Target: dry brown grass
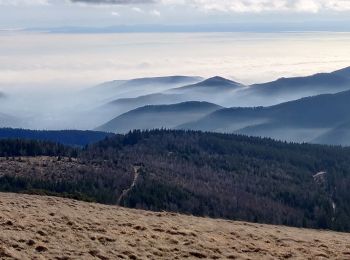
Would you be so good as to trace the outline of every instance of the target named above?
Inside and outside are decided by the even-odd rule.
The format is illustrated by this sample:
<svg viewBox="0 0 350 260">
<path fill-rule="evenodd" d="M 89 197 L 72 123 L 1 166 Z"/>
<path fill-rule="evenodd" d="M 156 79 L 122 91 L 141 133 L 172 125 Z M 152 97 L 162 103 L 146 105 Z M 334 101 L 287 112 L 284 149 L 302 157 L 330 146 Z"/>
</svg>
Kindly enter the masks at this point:
<svg viewBox="0 0 350 260">
<path fill-rule="evenodd" d="M 41 156 L 35 157 L 22 157 L 8 158 L 0 157 L 0 176 L 7 175 L 12 176 L 29 177 L 38 179 L 43 178 L 55 178 L 56 180 L 63 179 L 71 179 L 74 177 L 69 174 L 71 169 L 79 169 L 86 170 L 87 166 L 80 163 L 75 159 L 64 158 L 64 157 L 59 160 L 55 157 Z"/>
<path fill-rule="evenodd" d="M 194 217 L 168 213 L 157 213 L 89 203 L 53 197 L 45 197 L 4 193 L 0 193 L 0 259 L 142 259 L 182 259 L 187 258 L 234 259 L 350 259 L 350 234 L 333 232 L 292 228 L 281 226 L 264 225 Z"/>
</svg>

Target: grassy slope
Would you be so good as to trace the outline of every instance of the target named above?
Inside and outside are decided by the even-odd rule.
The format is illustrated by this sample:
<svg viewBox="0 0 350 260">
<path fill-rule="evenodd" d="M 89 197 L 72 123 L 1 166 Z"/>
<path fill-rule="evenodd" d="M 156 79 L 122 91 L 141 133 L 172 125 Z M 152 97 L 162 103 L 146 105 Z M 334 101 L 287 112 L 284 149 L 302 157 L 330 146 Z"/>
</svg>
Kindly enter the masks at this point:
<svg viewBox="0 0 350 260">
<path fill-rule="evenodd" d="M 238 259 L 282 259 L 286 258 L 301 259 L 348 259 L 350 255 L 350 234 L 342 233 L 292 228 L 281 226 L 273 226 L 187 216 L 164 212 L 160 213 L 128 209 L 112 206 L 108 206 L 52 197 L 46 197 L 0 193 L 0 259 L 137 259 L 181 259 L 185 258 Z"/>
</svg>

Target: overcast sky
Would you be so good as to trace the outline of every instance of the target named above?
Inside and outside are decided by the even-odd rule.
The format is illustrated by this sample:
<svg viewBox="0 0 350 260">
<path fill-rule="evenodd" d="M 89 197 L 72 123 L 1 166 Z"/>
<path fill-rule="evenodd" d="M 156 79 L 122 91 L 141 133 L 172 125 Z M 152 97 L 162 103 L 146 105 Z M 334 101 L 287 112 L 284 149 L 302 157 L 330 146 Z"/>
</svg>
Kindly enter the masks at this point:
<svg viewBox="0 0 350 260">
<path fill-rule="evenodd" d="M 193 31 L 233 31 L 250 30 L 254 31 L 265 30 L 315 30 L 350 31 L 350 0 L 0 0 L 0 29 L 33 28 L 82 27 L 133 26 L 127 30 L 145 30 L 166 31 L 177 30 L 184 31 L 188 30 Z M 172 25 L 181 27 L 168 27 Z"/>
</svg>

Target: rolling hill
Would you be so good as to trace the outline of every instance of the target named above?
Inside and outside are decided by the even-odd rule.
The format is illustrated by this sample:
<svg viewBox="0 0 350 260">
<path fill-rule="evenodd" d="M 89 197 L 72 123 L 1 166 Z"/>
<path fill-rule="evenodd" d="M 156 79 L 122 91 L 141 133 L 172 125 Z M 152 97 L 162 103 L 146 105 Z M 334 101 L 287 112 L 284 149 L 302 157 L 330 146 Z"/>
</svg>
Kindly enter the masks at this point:
<svg viewBox="0 0 350 260">
<path fill-rule="evenodd" d="M 140 107 L 151 105 L 168 105 L 187 101 L 188 98 L 184 95 L 178 94 L 174 94 L 154 93 L 156 94 L 151 94 L 137 97 L 133 98 L 121 98 L 110 102 L 96 109 L 105 117 L 108 115 L 111 119 L 117 116 Z"/>
<path fill-rule="evenodd" d="M 217 96 L 219 103 L 223 103 L 223 99 L 228 98 L 227 96 L 232 94 L 231 92 L 244 86 L 240 84 L 220 77 L 214 77 L 194 84 L 171 88 L 165 91 L 144 95 L 137 95 L 136 97 L 120 98 L 113 100 L 96 109 L 96 111 L 100 111 L 100 115 L 113 115 L 115 117 L 129 111 L 143 106 L 152 105 L 166 105 L 189 101 L 202 101 L 211 100 L 210 104 L 215 102 Z M 198 77 L 193 79 L 199 79 Z"/>
<path fill-rule="evenodd" d="M 302 77 L 283 78 L 270 82 L 259 84 L 255 84 L 248 86 L 227 80 L 219 77 L 215 77 L 193 85 L 180 88 L 170 91 L 182 91 L 194 100 L 200 100 L 214 103 L 228 107 L 245 107 L 268 106 L 299 99 L 305 97 L 323 94 L 332 94 L 348 90 L 350 90 L 350 67 L 328 73 L 319 73 L 314 75 Z"/>
<path fill-rule="evenodd" d="M 315 95 L 320 94 L 320 92 L 330 93 L 334 93 L 342 91 L 350 88 L 350 78 L 334 72 L 332 73 L 321 73 L 310 76 L 305 77 L 285 78 L 281 78 L 275 81 L 267 83 L 261 84 L 252 85 L 251 87 L 258 93 L 269 95 L 279 94 L 282 95 L 287 95 L 291 92 L 304 92 L 309 94 L 307 95 Z"/>
<path fill-rule="evenodd" d="M 176 127 L 177 125 L 201 118 L 205 115 L 222 108 L 222 107 L 211 103 L 203 102 L 196 102 L 192 101 L 169 105 L 154 105 L 141 107 L 123 114 L 115 118 L 103 125 L 97 128 L 98 131 L 125 133 L 134 129 L 142 129 L 171 128 Z"/>
<path fill-rule="evenodd" d="M 0 259 L 142 259 L 241 259 L 283 259 L 287 258 L 304 259 L 347 259 L 350 254 L 350 234 L 325 231 L 303 229 L 229 221 L 218 219 L 201 218 L 165 212 L 152 212 L 122 208 L 53 197 L 12 194 L 1 193 L 0 216 L 1 231 L 0 236 Z"/>
<path fill-rule="evenodd" d="M 240 106 L 267 106 L 298 99 L 305 97 L 323 94 L 332 94 L 350 89 L 350 67 L 329 73 L 319 73 L 311 76 L 287 78 L 281 78 L 275 81 L 259 84 L 255 84 L 250 86 L 240 93 L 239 92 L 241 98 L 246 98 L 245 103 L 239 103 Z"/>
<path fill-rule="evenodd" d="M 172 94 L 168 94 L 156 93 L 157 94 L 152 94 L 141 96 L 140 96 L 133 98 L 126 98 L 118 99 L 107 104 L 110 106 L 115 106 L 128 107 L 129 110 L 143 106 L 154 104 L 153 105 L 169 104 L 174 103 L 178 103 L 183 100 L 183 95 Z"/>
<path fill-rule="evenodd" d="M 337 145 L 350 146 L 350 121 L 347 122 L 339 125 L 328 131 L 322 135 L 311 141 L 314 143 L 326 144 L 331 145 Z"/>
<path fill-rule="evenodd" d="M 136 97 L 119 98 L 111 101 L 93 110 L 89 115 L 96 114 L 95 117 L 104 118 L 105 122 L 122 114 L 134 109 L 149 105 L 168 105 L 183 102 L 212 100 L 208 103 L 215 103 L 216 100 L 221 103 L 226 103 L 222 100 L 228 99 L 232 92 L 244 86 L 240 84 L 220 77 L 214 77 L 195 84 L 186 85 L 184 80 L 180 81 L 177 77 L 175 79 L 167 78 L 159 78 L 160 82 L 169 82 L 183 83 L 184 86 L 176 87 L 172 87 L 164 91 L 156 92 L 157 88 L 153 87 L 157 85 L 147 87 L 152 89 L 155 93 L 144 95 L 139 95 L 145 91 L 140 89 Z M 139 87 L 145 85 L 140 85 L 136 84 L 141 80 L 134 80 L 127 83 L 132 86 L 131 87 L 135 86 Z M 144 79 L 140 82 L 146 81 L 147 82 L 157 81 L 154 79 Z M 188 80 L 199 80 L 199 78 L 185 78 Z M 169 88 L 168 84 L 165 88 Z M 130 86 L 126 87 L 130 90 Z M 122 87 L 126 85 L 126 82 Z"/>
<path fill-rule="evenodd" d="M 348 122 L 350 119 L 348 112 L 350 108 L 350 91 L 346 91 L 335 94 L 326 94 L 288 102 L 273 106 L 267 107 L 245 108 L 231 108 L 219 110 L 212 113 L 197 121 L 178 126 L 178 128 L 208 131 L 223 132 L 235 132 L 249 135 L 269 137 L 281 140 L 304 142 L 318 141 L 317 137 L 322 135 L 337 127 L 343 123 Z"/>
<path fill-rule="evenodd" d="M 140 101 L 140 106 L 147 105 L 165 104 L 176 103 L 170 100 L 173 99 L 179 102 L 192 101 L 204 101 L 221 105 L 227 107 L 241 107 L 264 106 L 269 106 L 310 96 L 325 94 L 332 94 L 350 89 L 350 67 L 329 73 L 319 73 L 311 76 L 288 78 L 281 78 L 275 81 L 247 86 L 243 84 L 217 76 L 200 81 L 197 77 L 190 79 L 199 81 L 193 84 L 187 84 L 183 81 L 176 87 L 167 84 L 165 88 L 152 87 L 153 93 L 147 93 L 139 87 L 151 89 L 148 84 L 152 79 L 140 79 L 131 81 L 125 82 L 118 87 L 121 98 L 113 100 L 110 104 L 116 104 L 115 109 L 120 107 L 129 105 L 130 109 L 134 109 Z M 140 93 L 133 92 L 131 99 L 127 99 L 121 90 L 131 90 L 136 87 Z M 169 78 L 159 78 L 163 81 L 167 82 Z M 179 96 L 171 96 L 171 94 L 176 94 Z M 157 83 L 156 77 L 153 80 Z M 160 101 L 156 101 L 158 97 Z M 126 112 L 126 108 L 122 111 Z"/>
<path fill-rule="evenodd" d="M 216 77 L 209 78 L 205 80 L 198 83 L 181 87 L 173 89 L 170 90 L 170 92 L 178 93 L 195 92 L 199 91 L 200 92 L 208 92 L 227 91 L 239 89 L 245 87 L 244 85 L 224 78 L 223 77 L 215 76 Z"/>
<path fill-rule="evenodd" d="M 233 133 L 267 137 L 295 142 L 317 142 L 329 144 L 349 144 L 348 137 L 345 130 L 340 129 L 341 125 L 350 120 L 346 113 L 349 109 L 350 91 L 339 91 L 350 88 L 350 67 L 329 73 L 321 73 L 305 77 L 284 78 L 268 83 L 254 85 L 247 87 L 239 83 L 220 77 L 215 77 L 193 84 L 171 89 L 165 92 L 143 96 L 131 99 L 120 99 L 114 102 L 116 110 L 106 109 L 110 112 L 120 116 L 114 119 L 119 125 L 123 125 L 122 132 L 131 129 L 149 129 L 149 125 L 141 123 L 143 115 L 149 122 L 150 116 L 141 113 L 142 109 L 121 115 L 126 110 L 147 104 L 168 104 L 180 100 L 211 102 L 222 106 L 231 108 L 216 110 L 210 114 L 206 114 L 201 118 L 197 118 L 191 121 L 186 119 L 185 123 L 178 123 L 176 113 L 166 115 L 167 121 L 158 120 L 160 124 L 154 126 L 159 127 Z M 111 131 L 116 127 L 109 121 L 110 127 L 100 129 Z M 274 104 L 270 106 L 259 107 L 255 104 Z M 332 143 L 332 135 L 337 133 L 338 137 Z M 292 100 L 286 102 L 278 103 L 282 100 Z M 329 93 L 313 96 L 309 96 L 320 93 Z M 135 116 L 136 120 L 131 119 Z M 254 107 L 245 107 L 250 105 Z M 117 121 L 121 119 L 125 121 Z"/>
<path fill-rule="evenodd" d="M 81 121 L 85 127 L 84 129 L 93 129 L 111 120 L 117 116 L 142 106 L 148 105 L 165 104 L 169 104 L 187 101 L 187 98 L 182 99 L 174 95 L 167 95 L 162 93 L 165 91 L 172 88 L 176 88 L 181 86 L 198 82 L 203 79 L 199 77 L 177 76 L 171 76 L 167 77 L 161 77 L 141 78 L 129 80 L 118 80 L 104 83 L 89 89 L 81 91 L 79 94 L 79 106 L 76 110 L 78 111 L 76 118 L 76 121 Z"/>
<path fill-rule="evenodd" d="M 226 107 L 230 107 L 234 104 L 236 97 L 238 97 L 240 92 L 247 88 L 246 86 L 240 83 L 216 76 L 205 80 L 195 84 L 188 85 L 181 87 L 177 88 L 173 88 L 163 93 L 170 94 L 178 94 L 182 95 L 182 99 L 188 101 L 203 101 L 218 104 Z"/>
<path fill-rule="evenodd" d="M 173 88 L 196 83 L 203 79 L 199 77 L 181 76 L 168 76 L 166 77 L 158 77 L 140 78 L 128 80 L 118 80 L 104 83 L 89 89 L 85 91 L 85 94 L 89 94 L 92 96 L 100 96 L 105 98 L 105 101 L 112 101 L 121 98 L 131 98 L 143 95 L 162 92 L 167 90 Z"/>
<path fill-rule="evenodd" d="M 199 81 L 201 78 L 191 77 L 173 77 L 155 78 L 137 79 L 125 82 L 117 82 L 118 87 L 113 87 L 114 91 L 113 97 L 118 96 L 120 98 L 113 99 L 109 97 L 104 104 L 89 112 L 86 117 L 96 121 L 96 125 L 100 125 L 124 113 L 137 108 L 148 105 L 155 105 L 174 104 L 179 102 L 200 101 L 212 103 L 227 107 L 246 107 L 271 106 L 299 99 L 305 97 L 323 94 L 332 94 L 350 89 L 350 68 L 346 68 L 329 73 L 320 73 L 313 75 L 304 77 L 282 78 L 271 82 L 246 86 L 240 83 L 217 76 L 192 84 L 185 84 L 186 81 Z M 170 85 L 174 82 L 180 86 Z M 250 124 L 243 124 L 243 126 L 250 126 Z M 223 132 L 228 129 L 222 128 Z M 155 87 L 160 83 L 160 87 Z M 294 140 L 293 137 L 289 140 Z M 145 93 L 151 91 L 151 93 Z"/>
</svg>

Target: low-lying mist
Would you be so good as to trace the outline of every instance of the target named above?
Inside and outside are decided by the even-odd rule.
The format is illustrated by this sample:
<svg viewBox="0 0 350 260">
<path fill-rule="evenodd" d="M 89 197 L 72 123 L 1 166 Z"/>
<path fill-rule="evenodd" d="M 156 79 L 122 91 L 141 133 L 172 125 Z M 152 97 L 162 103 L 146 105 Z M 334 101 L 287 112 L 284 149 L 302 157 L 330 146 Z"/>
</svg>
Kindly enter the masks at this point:
<svg viewBox="0 0 350 260">
<path fill-rule="evenodd" d="M 207 93 L 200 91 L 163 96 L 159 95 L 145 98 L 138 97 L 153 94 L 169 94 L 166 89 L 175 88 L 175 84 L 165 85 L 148 82 L 137 87 L 133 84 L 116 92 L 116 87 L 123 83 L 125 79 L 179 74 L 208 77 L 218 75 L 249 85 L 249 84 L 274 80 L 282 76 L 289 77 L 329 71 L 348 66 L 350 62 L 350 57 L 343 42 L 350 39 L 350 33 L 285 33 L 281 34 L 265 33 L 205 33 L 191 34 L 187 33 L 113 34 L 86 34 L 4 32 L 0 34 L 0 127 L 8 126 L 38 129 L 93 129 L 124 113 L 141 106 L 151 104 L 172 104 L 187 101 L 205 101 L 226 107 L 267 106 L 319 93 L 318 91 L 290 92 L 272 96 L 252 93 L 247 89 Z M 97 84 L 112 80 L 116 81 L 95 87 Z M 192 83 L 187 82 L 176 86 L 184 86 Z M 321 59 L 319 53 L 323 53 Z"/>
<path fill-rule="evenodd" d="M 88 130 L 95 129 L 115 118 L 134 109 L 149 105 L 168 105 L 191 101 L 204 101 L 227 108 L 236 107 L 257 107 L 262 106 L 266 107 L 276 105 L 284 102 L 325 93 L 333 93 L 335 89 L 306 88 L 296 91 L 291 88 L 280 93 L 272 93 L 270 88 L 264 89 L 259 86 L 241 86 L 236 89 L 221 88 L 220 85 L 203 87 L 201 78 L 195 77 L 163 77 L 161 78 L 147 78 L 132 80 L 118 80 L 101 84 L 96 86 L 67 86 L 62 87 L 55 85 L 49 87 L 33 86 L 19 86 L 11 88 L 2 88 L 0 99 L 0 121 L 1 127 L 9 127 L 52 130 L 73 129 Z M 169 121 L 181 122 L 182 115 L 173 113 Z M 237 131 L 237 127 L 226 126 L 222 131 Z M 173 127 L 180 125 L 168 123 L 165 127 Z M 239 123 L 227 121 L 226 124 L 233 125 Z M 190 90 L 178 87 L 193 86 Z M 130 126 L 119 126 L 129 130 Z M 265 119 L 257 117 L 258 122 Z M 136 120 L 142 120 L 139 114 Z M 253 125 L 249 122 L 246 126 Z M 213 125 L 212 120 L 208 124 Z M 199 83 L 194 85 L 191 83 Z M 131 125 L 139 125 L 135 123 Z"/>
<path fill-rule="evenodd" d="M 84 124 L 79 115 L 85 111 L 92 109 L 95 103 L 93 99 L 81 98 L 80 94 L 81 90 L 77 88 L 46 88 L 22 87 L 19 88 L 4 90 L 5 96 L 1 98 L 0 109 L 5 114 L 16 119 L 14 124 L 12 123 L 1 125 L 4 127 L 17 127 L 35 129 L 88 129 L 91 127 L 87 124 Z"/>
</svg>

